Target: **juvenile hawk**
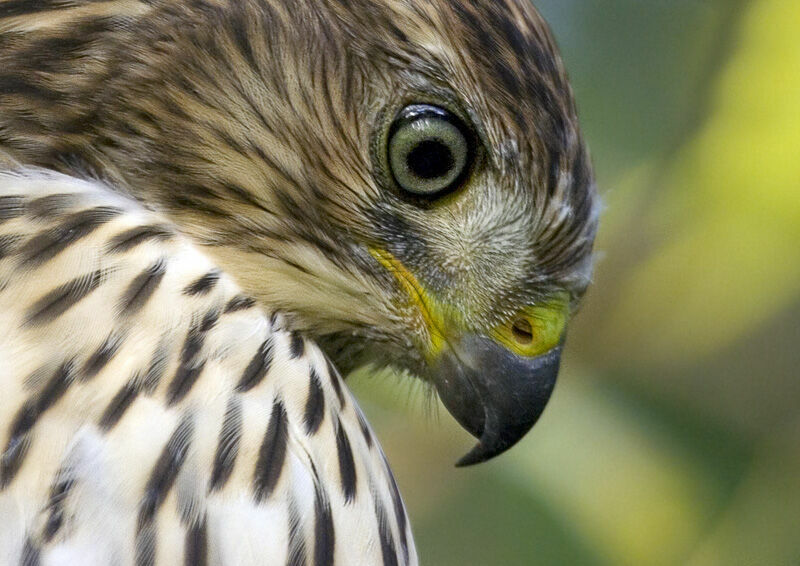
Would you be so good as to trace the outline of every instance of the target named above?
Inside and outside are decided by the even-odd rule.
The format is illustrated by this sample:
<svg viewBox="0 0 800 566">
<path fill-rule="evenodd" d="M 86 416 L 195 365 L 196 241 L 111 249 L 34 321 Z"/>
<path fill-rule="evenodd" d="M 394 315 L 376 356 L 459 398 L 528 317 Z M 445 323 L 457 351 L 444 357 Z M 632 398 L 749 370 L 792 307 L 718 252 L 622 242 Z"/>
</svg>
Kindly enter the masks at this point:
<svg viewBox="0 0 800 566">
<path fill-rule="evenodd" d="M 555 381 L 567 320 L 589 283 L 597 212 L 593 180 L 565 73 L 546 25 L 527 0 L 0 0 L 0 151 L 6 171 L 0 175 L 0 564 L 163 565 L 186 564 L 394 565 L 418 563 L 403 503 L 376 440 L 339 375 L 362 365 L 392 366 L 433 385 L 452 415 L 480 441 L 460 463 L 479 463 L 507 449 L 524 435 L 540 415 Z"/>
</svg>

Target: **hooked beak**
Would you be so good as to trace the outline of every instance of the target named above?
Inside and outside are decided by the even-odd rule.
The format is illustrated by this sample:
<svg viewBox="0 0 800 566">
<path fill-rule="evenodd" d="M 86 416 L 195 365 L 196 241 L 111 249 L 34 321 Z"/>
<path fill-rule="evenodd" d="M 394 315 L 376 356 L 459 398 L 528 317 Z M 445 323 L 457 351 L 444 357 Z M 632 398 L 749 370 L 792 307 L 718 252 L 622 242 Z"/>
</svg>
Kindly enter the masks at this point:
<svg viewBox="0 0 800 566">
<path fill-rule="evenodd" d="M 522 308 L 516 317 L 491 330 L 492 337 L 469 333 L 454 336 L 442 330 L 459 326 L 448 324 L 447 309 L 428 294 L 413 274 L 386 249 L 369 248 L 371 255 L 395 277 L 408 299 L 419 307 L 419 313 L 429 329 L 434 329 L 428 349 L 430 374 L 440 397 L 449 411 L 463 427 L 479 440 L 478 444 L 457 462 L 457 466 L 467 466 L 488 460 L 513 446 L 531 429 L 543 411 L 551 395 L 559 369 L 565 329 L 570 307 L 570 295 L 564 291 L 553 293 L 549 300 Z"/>
<path fill-rule="evenodd" d="M 450 347 L 441 352 L 434 368 L 434 380 L 437 391 L 447 409 L 464 428 L 479 440 L 476 446 L 456 463 L 460 467 L 484 462 L 505 451 L 518 442 L 531 428 L 541 415 L 552 393 L 559 369 L 563 341 L 544 354 L 534 357 L 519 356 L 486 336 L 468 334 L 450 343 Z"/>
</svg>

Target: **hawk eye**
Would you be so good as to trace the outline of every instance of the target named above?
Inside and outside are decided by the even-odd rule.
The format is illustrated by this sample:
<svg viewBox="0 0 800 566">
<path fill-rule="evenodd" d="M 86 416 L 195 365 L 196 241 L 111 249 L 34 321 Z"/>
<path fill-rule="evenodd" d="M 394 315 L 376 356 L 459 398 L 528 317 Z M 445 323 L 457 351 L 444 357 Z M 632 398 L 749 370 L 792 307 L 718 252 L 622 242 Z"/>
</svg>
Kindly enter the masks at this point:
<svg viewBox="0 0 800 566">
<path fill-rule="evenodd" d="M 440 107 L 426 104 L 415 104 L 404 107 L 397 115 L 389 130 L 388 139 L 388 164 L 395 182 L 402 189 L 417 196 L 434 197 L 457 188 L 463 181 L 470 169 L 474 153 L 471 133 L 463 121 L 452 113 Z"/>
</svg>

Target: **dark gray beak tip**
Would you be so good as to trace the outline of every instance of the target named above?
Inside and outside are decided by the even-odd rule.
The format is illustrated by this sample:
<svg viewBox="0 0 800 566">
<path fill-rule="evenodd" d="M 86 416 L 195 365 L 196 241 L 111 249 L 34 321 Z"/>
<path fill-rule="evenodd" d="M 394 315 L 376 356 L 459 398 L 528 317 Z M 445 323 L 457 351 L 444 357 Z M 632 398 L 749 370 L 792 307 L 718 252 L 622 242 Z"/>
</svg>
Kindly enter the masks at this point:
<svg viewBox="0 0 800 566">
<path fill-rule="evenodd" d="M 506 451 L 523 438 L 540 417 L 553 391 L 560 364 L 561 345 L 542 355 L 532 358 L 518 356 L 491 340 L 481 336 L 469 335 L 462 338 L 457 345 L 457 353 L 446 353 L 437 369 L 435 381 L 438 393 L 448 410 L 464 428 L 479 440 L 475 447 L 457 462 L 456 467 L 465 467 L 486 461 Z"/>
<path fill-rule="evenodd" d="M 500 453 L 493 454 L 491 450 L 487 450 L 486 446 L 479 442 L 466 454 L 456 462 L 455 467 L 460 468 L 468 467 L 485 462 L 500 454 Z"/>
</svg>

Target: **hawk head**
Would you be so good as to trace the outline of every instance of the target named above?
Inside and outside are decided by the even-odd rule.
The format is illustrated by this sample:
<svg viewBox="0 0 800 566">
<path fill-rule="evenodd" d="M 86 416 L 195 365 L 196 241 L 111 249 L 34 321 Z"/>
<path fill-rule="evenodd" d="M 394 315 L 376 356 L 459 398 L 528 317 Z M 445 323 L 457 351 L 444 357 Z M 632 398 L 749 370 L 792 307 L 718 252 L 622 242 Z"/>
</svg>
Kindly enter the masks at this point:
<svg viewBox="0 0 800 566">
<path fill-rule="evenodd" d="M 483 461 L 509 448 L 527 432 L 542 412 L 554 385 L 568 321 L 590 280 L 598 206 L 589 160 L 580 134 L 572 93 L 548 28 L 528 0 L 218 0 L 151 1 L 114 19 L 98 12 L 95 27 L 40 29 L 57 37 L 74 33 L 84 47 L 63 54 L 65 64 L 84 56 L 83 72 L 67 77 L 61 117 L 48 118 L 47 166 L 91 168 L 147 204 L 167 214 L 255 297 L 284 311 L 294 327 L 314 338 L 344 372 L 365 364 L 393 366 L 432 384 L 453 416 L 480 441 L 461 464 Z"/>
</svg>

